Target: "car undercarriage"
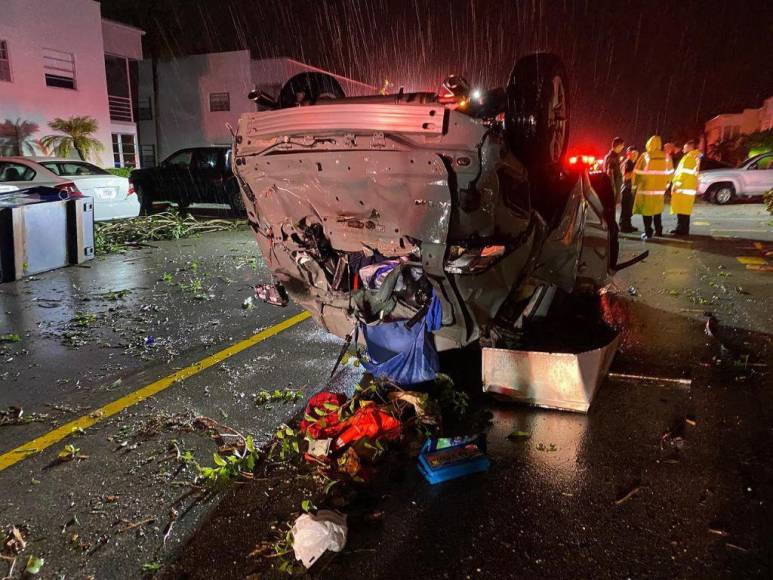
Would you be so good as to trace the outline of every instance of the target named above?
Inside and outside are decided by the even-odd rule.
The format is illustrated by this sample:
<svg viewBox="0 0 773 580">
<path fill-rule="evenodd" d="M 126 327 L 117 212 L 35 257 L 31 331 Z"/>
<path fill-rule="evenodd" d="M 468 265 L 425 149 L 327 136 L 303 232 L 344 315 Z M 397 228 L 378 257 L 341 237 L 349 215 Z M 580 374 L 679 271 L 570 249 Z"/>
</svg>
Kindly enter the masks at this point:
<svg viewBox="0 0 773 580">
<path fill-rule="evenodd" d="M 402 320 L 408 328 L 424 317 L 436 299 L 441 313 L 439 327 L 431 335 L 438 352 L 474 344 L 512 347 L 524 344 L 524 324 L 555 297 L 598 290 L 608 284 L 617 260 L 613 197 L 606 177 L 567 171 L 561 164 L 569 131 L 564 69 L 555 56 L 538 54 L 518 61 L 507 87 L 491 90 L 474 100 L 469 94 L 411 93 L 345 98 L 334 87 L 324 92 L 308 78 L 285 92 L 285 101 L 267 110 L 241 116 L 234 144 L 234 170 L 241 185 L 248 220 L 277 283 L 327 331 L 350 340 L 356 329 Z M 289 104 L 287 95 L 299 94 L 299 102 Z"/>
</svg>

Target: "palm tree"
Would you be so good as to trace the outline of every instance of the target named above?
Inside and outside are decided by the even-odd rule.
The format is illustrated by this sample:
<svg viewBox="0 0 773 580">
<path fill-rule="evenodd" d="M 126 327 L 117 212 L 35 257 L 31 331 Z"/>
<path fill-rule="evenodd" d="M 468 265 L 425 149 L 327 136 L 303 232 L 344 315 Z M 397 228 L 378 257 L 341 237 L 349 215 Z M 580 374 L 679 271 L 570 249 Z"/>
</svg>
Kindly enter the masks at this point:
<svg viewBox="0 0 773 580">
<path fill-rule="evenodd" d="M 48 124 L 50 128 L 64 135 L 47 135 L 41 139 L 42 146 L 53 149 L 57 156 L 68 157 L 74 148 L 81 160 L 87 160 L 90 156 L 103 150 L 103 144 L 92 136 L 98 129 L 98 122 L 93 117 L 71 117 L 67 119 L 56 118 Z"/>
<path fill-rule="evenodd" d="M 732 138 L 719 141 L 712 144 L 709 149 L 709 156 L 717 160 L 735 165 L 746 158 L 746 149 L 744 144 L 740 138 Z"/>
<path fill-rule="evenodd" d="M 0 154 L 19 156 L 26 155 L 25 151 L 34 154 L 34 148 L 30 141 L 31 136 L 39 130 L 39 124 L 18 118 L 16 120 L 6 119 L 0 126 Z"/>
</svg>

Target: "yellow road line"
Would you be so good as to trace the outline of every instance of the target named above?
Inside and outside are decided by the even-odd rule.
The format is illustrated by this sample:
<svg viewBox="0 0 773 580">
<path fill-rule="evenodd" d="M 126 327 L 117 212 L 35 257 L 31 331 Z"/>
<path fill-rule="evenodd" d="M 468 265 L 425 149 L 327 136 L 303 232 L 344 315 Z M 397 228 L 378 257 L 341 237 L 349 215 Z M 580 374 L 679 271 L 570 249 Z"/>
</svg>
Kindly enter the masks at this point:
<svg viewBox="0 0 773 580">
<path fill-rule="evenodd" d="M 736 258 L 739 263 L 746 265 L 766 265 L 767 263 L 765 259 L 761 257 L 751 256 L 742 256 Z"/>
<path fill-rule="evenodd" d="M 41 452 L 71 435 L 74 429 L 85 429 L 108 417 L 116 414 L 166 389 L 176 383 L 184 380 L 290 328 L 309 318 L 310 314 L 304 311 L 207 357 L 189 366 L 179 370 L 101 407 L 90 414 L 82 416 L 12 450 L 0 455 L 0 472 L 34 454 Z"/>
</svg>

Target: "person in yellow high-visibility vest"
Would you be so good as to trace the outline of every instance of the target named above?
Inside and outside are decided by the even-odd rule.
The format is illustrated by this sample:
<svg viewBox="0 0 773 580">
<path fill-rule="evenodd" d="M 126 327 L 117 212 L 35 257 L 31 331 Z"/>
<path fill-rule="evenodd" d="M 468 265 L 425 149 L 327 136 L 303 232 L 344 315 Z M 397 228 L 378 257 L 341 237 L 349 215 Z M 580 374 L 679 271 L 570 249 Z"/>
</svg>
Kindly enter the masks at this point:
<svg viewBox="0 0 773 580">
<path fill-rule="evenodd" d="M 696 142 L 691 140 L 686 142 L 683 148 L 684 154 L 679 163 L 675 172 L 672 185 L 671 206 L 671 213 L 677 215 L 677 228 L 670 233 L 680 236 L 689 236 L 690 220 L 698 185 L 698 174 L 700 166 L 700 151 L 696 149 Z"/>
<path fill-rule="evenodd" d="M 673 176 L 673 166 L 670 158 L 661 149 L 662 142 L 660 136 L 654 135 L 646 142 L 646 150 L 638 159 L 634 168 L 634 173 L 632 185 L 635 192 L 634 207 L 634 213 L 642 215 L 645 229 L 642 239 L 651 239 L 653 235 L 662 236 L 662 213 L 664 209 L 664 203 L 665 191 Z"/>
</svg>

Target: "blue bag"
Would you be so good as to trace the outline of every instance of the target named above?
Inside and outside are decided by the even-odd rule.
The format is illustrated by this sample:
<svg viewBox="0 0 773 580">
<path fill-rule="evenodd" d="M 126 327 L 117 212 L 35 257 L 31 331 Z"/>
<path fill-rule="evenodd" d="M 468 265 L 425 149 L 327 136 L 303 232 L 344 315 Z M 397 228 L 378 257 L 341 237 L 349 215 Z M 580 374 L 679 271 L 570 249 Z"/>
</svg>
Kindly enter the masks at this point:
<svg viewBox="0 0 773 580">
<path fill-rule="evenodd" d="M 407 321 L 383 323 L 372 326 L 361 324 L 361 329 L 367 345 L 367 357 L 362 361 L 365 368 L 376 377 L 384 377 L 400 385 L 411 385 L 435 379 L 439 368 L 439 359 L 430 333 L 440 328 L 442 317 L 442 310 L 440 302 L 434 294 L 426 315 L 409 329 L 406 325 Z"/>
</svg>

